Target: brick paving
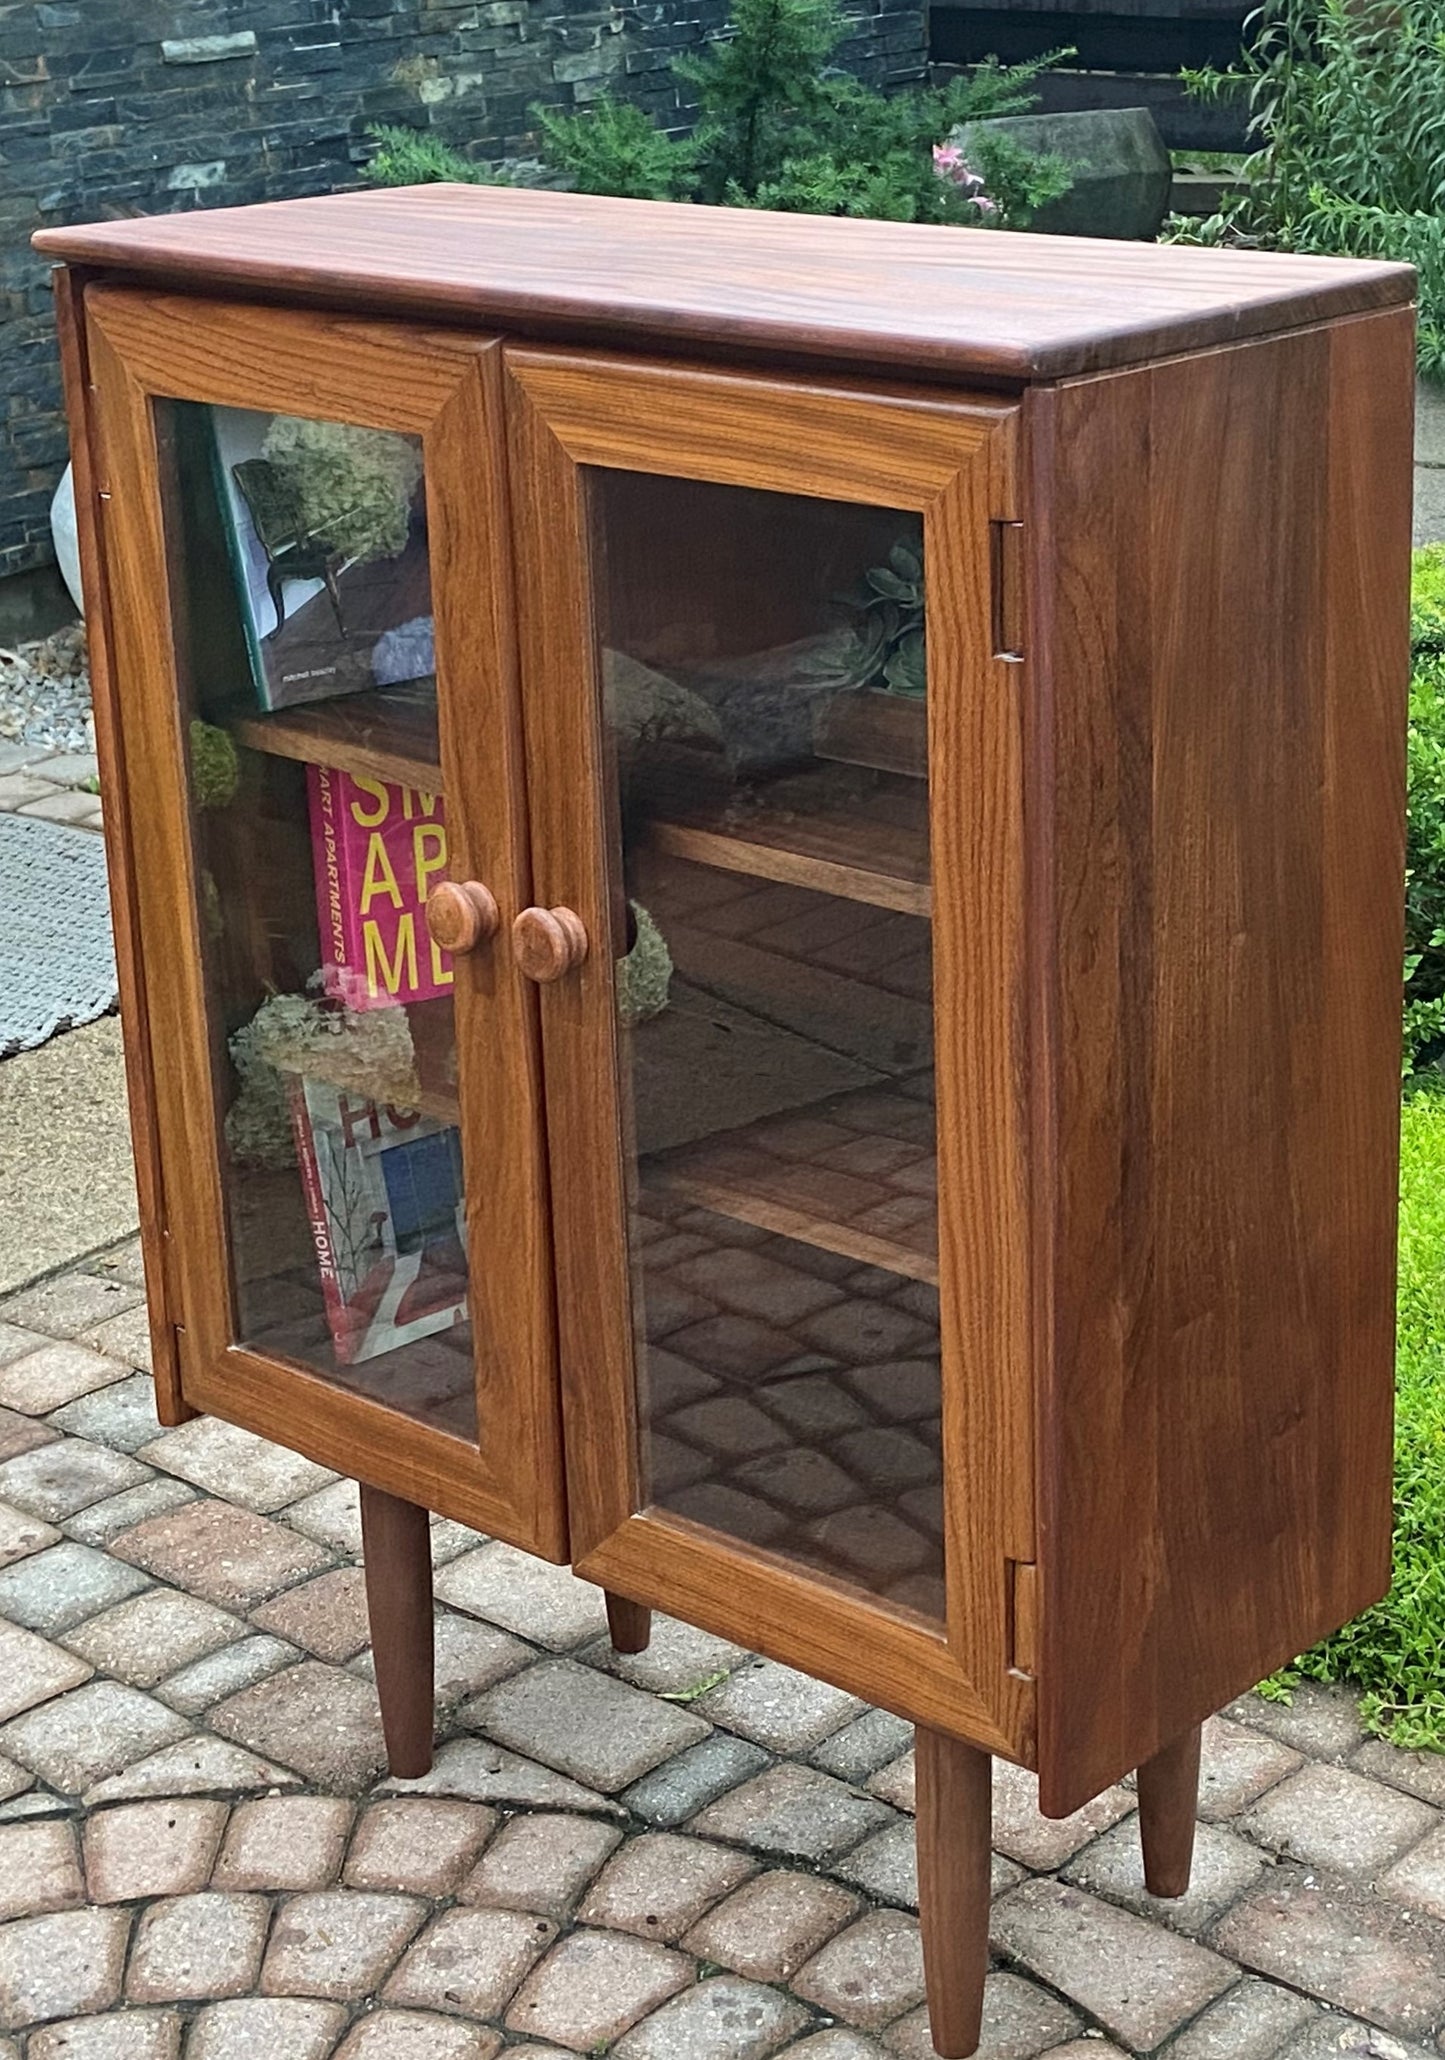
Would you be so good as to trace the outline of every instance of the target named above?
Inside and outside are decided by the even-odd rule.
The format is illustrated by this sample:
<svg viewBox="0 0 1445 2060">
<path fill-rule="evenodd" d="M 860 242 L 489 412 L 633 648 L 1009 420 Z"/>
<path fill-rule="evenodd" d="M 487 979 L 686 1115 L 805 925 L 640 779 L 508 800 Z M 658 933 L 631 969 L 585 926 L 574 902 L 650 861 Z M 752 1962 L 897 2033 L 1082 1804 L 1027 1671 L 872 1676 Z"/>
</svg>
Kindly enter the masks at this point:
<svg viewBox="0 0 1445 2060">
<path fill-rule="evenodd" d="M 659 1619 L 648 1653 L 613 1654 L 598 1594 L 582 1582 L 450 1523 L 436 1523 L 439 1754 L 423 1782 L 386 1780 L 367 1650 L 354 1489 L 310 1463 L 214 1422 L 163 1432 L 149 1405 L 135 1249 L 128 1244 L 0 1302 L 0 2060 L 562 2060 L 569 2054 L 643 2060 L 929 2060 L 916 1920 L 911 1733 L 896 1719 L 704 1633 Z M 1340 2054 L 1419 2060 L 1445 2052 L 1445 1761 L 1367 1740 L 1348 1695 L 1310 1688 L 1288 1709 L 1247 1696 L 1208 1726 L 1195 1885 L 1181 1902 L 1159 1905 L 1142 1888 L 1132 1792 L 1117 1787 L 1062 1824 L 1039 1817 L 1029 1776 L 998 1768 L 994 1930 L 984 2060 L 1320 2060 Z"/>
</svg>

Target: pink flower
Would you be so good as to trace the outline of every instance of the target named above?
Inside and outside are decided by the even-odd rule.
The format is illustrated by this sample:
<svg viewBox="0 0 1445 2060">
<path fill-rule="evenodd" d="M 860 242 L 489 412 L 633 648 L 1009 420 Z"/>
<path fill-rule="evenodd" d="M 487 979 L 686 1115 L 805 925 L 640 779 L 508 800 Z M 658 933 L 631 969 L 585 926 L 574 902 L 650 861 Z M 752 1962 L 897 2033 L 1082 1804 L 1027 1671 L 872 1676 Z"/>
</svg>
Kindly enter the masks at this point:
<svg viewBox="0 0 1445 2060">
<path fill-rule="evenodd" d="M 986 215 L 991 215 L 998 212 L 998 204 L 991 198 L 984 194 L 980 193 L 970 196 L 972 203 L 979 212 Z"/>
<path fill-rule="evenodd" d="M 934 144 L 932 151 L 934 168 L 937 175 L 968 193 L 972 193 L 983 186 L 983 178 L 969 166 L 960 147 L 954 143 Z"/>
</svg>

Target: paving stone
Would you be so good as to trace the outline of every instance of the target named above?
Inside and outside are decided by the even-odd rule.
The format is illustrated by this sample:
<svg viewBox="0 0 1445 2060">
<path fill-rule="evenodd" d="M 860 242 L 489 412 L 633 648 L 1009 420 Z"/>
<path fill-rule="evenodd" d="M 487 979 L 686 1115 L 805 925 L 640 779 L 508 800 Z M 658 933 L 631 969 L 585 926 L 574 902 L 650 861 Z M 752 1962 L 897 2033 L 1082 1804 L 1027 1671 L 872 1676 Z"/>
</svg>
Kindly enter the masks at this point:
<svg viewBox="0 0 1445 2060">
<path fill-rule="evenodd" d="M 224 1608 L 246 1611 L 304 1575 L 324 1567 L 325 1555 L 321 1548 L 255 1512 L 213 1500 L 199 1499 L 170 1514 L 151 1519 L 116 1537 L 110 1547 L 119 1557 Z"/>
<path fill-rule="evenodd" d="M 1299 1769 L 1303 1762 L 1300 1754 L 1266 1734 L 1223 1716 L 1214 1716 L 1203 1725 L 1199 1793 L 1199 1817 L 1217 1822 L 1235 1815 L 1280 1780 Z"/>
<path fill-rule="evenodd" d="M 691 1828 L 700 1834 L 724 1838 L 769 1853 L 826 1863 L 835 1860 L 892 1819 L 886 1806 L 811 1768 L 785 1764 L 775 1766 L 711 1804 L 694 1819 Z"/>
<path fill-rule="evenodd" d="M 679 1824 L 768 1765 L 768 1757 L 761 1749 L 728 1734 L 716 1733 L 698 1745 L 670 1759 L 625 1792 L 622 1800 L 635 1815 L 658 1826 L 669 1827 Z"/>
<path fill-rule="evenodd" d="M 459 1892 L 462 1901 L 544 1913 L 559 1920 L 569 1914 L 586 1886 L 623 1836 L 617 1825 L 586 1816 L 540 1814 L 519 1816 L 507 1822 Z"/>
<path fill-rule="evenodd" d="M 44 1416 L 79 1397 L 127 1378 L 131 1369 L 113 1359 L 72 1342 L 48 1342 L 0 1367 L 0 1404 L 27 1416 Z"/>
<path fill-rule="evenodd" d="M 206 1885 L 229 1811 L 225 1802 L 201 1799 L 163 1799 L 92 1812 L 86 1823 L 84 1834 L 85 1878 L 90 1900 L 99 1904 L 193 1895 Z"/>
<path fill-rule="evenodd" d="M 807 1752 L 859 1714 L 865 1707 L 856 1696 L 767 1659 L 752 1659 L 692 1705 L 698 1713 L 772 1751 L 789 1754 Z"/>
<path fill-rule="evenodd" d="M 1297 1993 L 1256 1979 L 1243 1979 L 1194 2021 L 1166 2048 L 1168 2060 L 1270 2060 L 1291 2033 L 1316 2014 L 1314 2006 Z"/>
<path fill-rule="evenodd" d="M 133 1286 L 144 1288 L 145 1278 L 142 1240 L 137 1233 L 118 1242 L 107 1251 L 88 1260 L 83 1269 L 108 1278 L 114 1278 Z"/>
<path fill-rule="evenodd" d="M 686 1949 L 703 1960 L 763 1982 L 785 1982 L 863 1909 L 860 1898 L 834 1883 L 803 1873 L 776 1869 L 763 1872 L 730 1895 L 694 1925 L 683 1941 Z"/>
<path fill-rule="evenodd" d="M 358 1485 L 354 1480 L 340 1479 L 290 1505 L 286 1511 L 286 1524 L 340 1555 L 361 1560 L 362 1550 Z"/>
<path fill-rule="evenodd" d="M 345 1882 L 354 1888 L 398 1890 L 436 1897 L 451 1894 L 497 1826 L 497 1812 L 482 1806 L 455 1800 L 411 1798 L 381 1801 L 368 1807 L 358 1826 L 346 1861 Z M 532 1904 L 523 1907 L 542 1909 L 546 1905 Z M 588 1820 L 566 1820 L 578 1825 Z"/>
<path fill-rule="evenodd" d="M 1316 2013 L 1314 2020 L 1299 2031 L 1281 2048 L 1274 2060 L 1340 2060 L 1340 2056 L 1361 2056 L 1361 2060 L 1437 2060 L 1440 2048 L 1403 2040 L 1377 2027 L 1331 2013 Z"/>
<path fill-rule="evenodd" d="M 260 1635 L 243 1639 L 185 1667 L 157 1684 L 157 1696 L 183 1713 L 193 1715 L 296 1662 L 301 1656 L 297 1649 L 280 1640 Z"/>
<path fill-rule="evenodd" d="M 367 1684 L 338 1669 L 312 1659 L 271 1676 L 210 1709 L 207 1721 L 215 1730 L 255 1752 L 292 1767 L 314 1785 L 351 1792 L 371 1781 L 385 1765 L 386 1755 L 376 1694 Z"/>
<path fill-rule="evenodd" d="M 1350 1764 L 1362 1774 L 1387 1783 L 1436 1806 L 1445 1808 L 1445 1754 L 1423 1751 L 1407 1751 L 1378 1739 L 1368 1739 L 1351 1758 Z"/>
<path fill-rule="evenodd" d="M 95 1680 L 12 1720 L 0 1733 L 4 1751 L 56 1789 L 75 1795 L 183 1735 L 190 1728 L 185 1718 L 125 1684 Z"/>
<path fill-rule="evenodd" d="M 72 1908 L 86 1902 L 74 1825 L 68 1819 L 0 1824 L 0 1922 Z"/>
<path fill-rule="evenodd" d="M 615 1816 L 621 1814 L 618 1806 L 585 1785 L 482 1739 L 462 1738 L 441 1747 L 429 1774 L 414 1780 L 389 1779 L 380 1786 L 385 1794 L 454 1796 L 484 1803 L 550 1809 L 594 1811 Z"/>
<path fill-rule="evenodd" d="M 152 1368 L 152 1344 L 150 1319 L 148 1309 L 142 1304 L 115 1316 L 83 1334 L 80 1341 L 122 1362 L 129 1368 L 139 1368 L 150 1374 Z"/>
<path fill-rule="evenodd" d="M 370 1640 L 363 1571 L 352 1566 L 325 1573 L 286 1592 L 252 1612 L 252 1619 L 259 1630 L 292 1642 L 320 1659 L 340 1663 L 355 1656 Z"/>
<path fill-rule="evenodd" d="M 994 1945 L 1089 2013 L 1126 2043 L 1149 2052 L 1237 1980 L 1237 1969 L 1203 1947 L 1056 1881 L 1038 1878 L 1023 1884 L 994 1905 L 992 1931 Z"/>
<path fill-rule="evenodd" d="M 1081 2018 L 1061 2000 L 1014 1973 L 996 1970 L 986 1977 L 982 2026 L 976 2060 L 1032 2060 L 1045 2049 L 1091 2056 L 1089 2060 L 1104 2060 L 1119 2049 L 1091 2038 L 1061 2047 L 1056 2043 L 1081 2030 Z M 926 2003 L 896 2022 L 883 2036 L 887 2050 L 901 2060 L 935 2060 Z"/>
<path fill-rule="evenodd" d="M 0 1722 L 88 1681 L 93 1670 L 85 1660 L 20 1627 L 0 1622 Z"/>
<path fill-rule="evenodd" d="M 80 1436 L 132 1454 L 159 1436 L 161 1429 L 155 1410 L 154 1382 L 146 1375 L 134 1375 L 80 1398 L 55 1412 L 50 1421 L 52 1426 L 70 1435 Z"/>
<path fill-rule="evenodd" d="M 320 1796 L 280 1796 L 247 1800 L 234 1808 L 212 1878 L 214 1887 L 230 1890 L 305 1890 L 326 1887 L 339 1872 L 354 1814 L 353 1805 L 346 1799 Z"/>
<path fill-rule="evenodd" d="M 256 2060 L 263 2054 L 272 2060 L 326 2060 L 346 2020 L 344 2007 L 320 2000 L 248 1998 L 212 2004 L 198 2012 L 186 2046 L 186 2060 Z"/>
<path fill-rule="evenodd" d="M 1255 1846 L 1224 1826 L 1207 1824 L 1197 1827 L 1190 1887 L 1184 1897 L 1165 1899 L 1151 1897 L 1144 1885 L 1138 1823 L 1132 1815 L 1076 1856 L 1062 1871 L 1063 1880 L 1189 1935 L 1198 1936 L 1226 1908 L 1257 1881 L 1267 1861 Z"/>
<path fill-rule="evenodd" d="M 254 1985 L 270 1916 L 270 1905 L 264 1897 L 238 1894 L 198 1893 L 174 1897 L 152 1904 L 139 1918 L 126 1981 L 127 1999 L 144 2003 L 209 1999 L 242 1995 Z"/>
<path fill-rule="evenodd" d="M 93 794 L 50 788 L 45 795 L 20 807 L 17 812 L 23 816 L 88 828 L 98 826 L 97 800 Z"/>
<path fill-rule="evenodd" d="M 525 1976 L 556 1936 L 556 1925 L 537 1914 L 514 1910 L 454 1908 L 440 1915 L 410 1947 L 388 1982 L 383 1997 L 388 2003 L 479 2017 L 499 2016 Z"/>
<path fill-rule="evenodd" d="M 52 1638 L 150 1584 L 143 1574 L 83 1544 L 66 1541 L 0 1570 L 0 1616 Z"/>
<path fill-rule="evenodd" d="M 676 1695 L 690 1693 L 743 1663 L 749 1656 L 744 1648 L 655 1612 L 648 1647 L 640 1654 L 617 1654 L 606 1636 L 587 1646 L 578 1656 L 589 1665 L 597 1666 L 649 1692 Z"/>
<path fill-rule="evenodd" d="M 0 1568 L 58 1542 L 61 1534 L 42 1519 L 6 1502 L 0 1502 Z"/>
<path fill-rule="evenodd" d="M 869 1778 L 864 1785 L 868 1791 L 902 1811 L 913 1814 L 916 1808 L 915 1753 L 911 1750 L 890 1762 Z M 996 1772 L 1000 1763 L 995 1761 Z"/>
<path fill-rule="evenodd" d="M 0 1319 L 55 1338 L 71 1339 L 129 1308 L 144 1303 L 143 1290 L 122 1281 L 73 1270 L 48 1279 L 0 1301 Z"/>
<path fill-rule="evenodd" d="M 246 1629 L 243 1621 L 195 1597 L 167 1588 L 151 1588 L 69 1632 L 64 1639 L 69 1648 L 98 1668 L 137 1687 L 149 1688 L 178 1668 L 241 1637 Z"/>
<path fill-rule="evenodd" d="M 579 1911 L 579 1921 L 674 1944 L 707 1910 L 757 1871 L 757 1863 L 747 1856 L 700 1839 L 667 1833 L 645 1833 L 628 1841 L 613 1857 L 587 1893 Z"/>
<path fill-rule="evenodd" d="M 360 2019 L 336 2053 L 335 2060 L 491 2060 L 502 2044 L 499 2035 L 483 2027 L 429 2013 L 382 2009 Z M 507 2060 L 524 2060 L 519 2050 L 512 2049 Z"/>
<path fill-rule="evenodd" d="M 528 1977 L 505 2016 L 509 2029 L 548 2039 L 584 2054 L 611 2045 L 622 2033 L 693 1979 L 693 1962 L 669 1948 L 623 1934 L 579 1929 L 566 1936 Z"/>
<path fill-rule="evenodd" d="M 886 1827 L 836 1863 L 833 1870 L 876 1900 L 917 1911 L 918 1901 L 916 1838 L 914 1823 L 905 1818 Z M 994 1856 L 994 1864 L 1009 1867 L 1009 1863 Z"/>
<path fill-rule="evenodd" d="M 808 2010 L 772 1989 L 727 1974 L 696 1983 L 673 1998 L 623 2037 L 612 2050 L 619 2060 L 762 2060 L 785 2039 L 810 2023 Z"/>
<path fill-rule="evenodd" d="M 912 1749 L 913 1727 L 889 1712 L 874 1709 L 868 1711 L 819 1744 L 808 1756 L 816 1766 L 848 1783 L 860 1783 Z"/>
<path fill-rule="evenodd" d="M 34 2023 L 96 2013 L 110 2008 L 118 2001 L 129 1926 L 129 1914 L 118 1910 L 79 1909 L 20 1920 L 0 1926 L 0 2027 L 10 2031 Z"/>
<path fill-rule="evenodd" d="M 1438 1813 L 1422 1802 L 1338 1765 L 1310 1765 L 1269 1791 L 1241 1820 L 1241 1828 L 1261 1843 L 1291 1859 L 1360 1880 L 1371 1878 L 1440 1822 Z"/>
<path fill-rule="evenodd" d="M 34 1787 L 34 1775 L 10 1761 L 0 1758 L 0 1803 L 6 1803 Z"/>
<path fill-rule="evenodd" d="M 212 1416 L 198 1416 L 144 1447 L 141 1455 L 148 1463 L 187 1480 L 211 1494 L 267 1515 L 332 1483 L 334 1475 L 295 1452 Z"/>
<path fill-rule="evenodd" d="M 5 1321 L 0 1321 L 0 1366 L 6 1365 L 36 1350 L 47 1341 L 41 1334 Z M 24 1442 L 11 1448 L 10 1442 L 13 1437 L 23 1436 L 19 1426 L 31 1420 L 17 1417 L 14 1411 L 4 1408 L 0 1413 L 0 1449 L 7 1458 L 13 1449 L 26 1449 Z M 46 1425 L 30 1422 L 31 1431 L 38 1434 L 31 1442 L 45 1442 L 47 1433 Z"/>
<path fill-rule="evenodd" d="M 1387 1871 L 1376 1884 L 1378 1892 L 1391 1900 L 1445 1923 L 1445 1825 L 1441 1825 Z"/>
<path fill-rule="evenodd" d="M 494 1540 L 459 1558 L 435 1575 L 436 1597 L 472 1615 L 482 1617 L 550 1649 L 564 1652 L 600 1634 L 607 1627 L 603 1591 L 577 1578 L 566 1568 L 554 1566 Z"/>
<path fill-rule="evenodd" d="M 603 1792 L 614 1792 L 634 1782 L 666 1758 L 708 1736 L 708 1724 L 688 1710 L 647 1695 L 614 1678 L 566 1659 L 547 1660 L 510 1678 L 462 1707 L 462 1720 L 517 1751 L 551 1765 Z"/>
<path fill-rule="evenodd" d="M 260 1988 L 267 1995 L 295 1994 L 347 2001 L 374 1993 L 426 1917 L 427 1906 L 417 1898 L 335 1889 L 293 1897 L 278 1913 L 261 1973 Z"/>
<path fill-rule="evenodd" d="M 871 2038 L 849 2027 L 832 2027 L 787 2046 L 780 2056 L 780 2060 L 887 2060 L 885 2049 Z"/>
<path fill-rule="evenodd" d="M 1107 1790 L 1070 1816 L 1060 1820 L 1043 1817 L 1037 1806 L 1038 1783 L 1036 1775 L 1007 1761 L 994 1761 L 993 1846 L 1032 1871 L 1053 1871 L 1133 1808 L 1132 1798 L 1119 1786 Z"/>
<path fill-rule="evenodd" d="M 668 1278 L 714 1302 L 786 1329 L 799 1319 L 835 1305 L 843 1299 L 839 1290 L 821 1279 L 772 1259 L 756 1249 L 713 1245 L 670 1266 Z"/>
<path fill-rule="evenodd" d="M 54 1522 L 149 1478 L 148 1470 L 134 1460 L 103 1445 L 70 1436 L 32 1449 L 0 1464 L 0 1498 L 35 1517 Z"/>
<path fill-rule="evenodd" d="M 8 1459 L 22 1453 L 56 1441 L 60 1434 L 46 1421 L 21 1415 L 12 1410 L 0 1407 L 0 1459 Z M 5 1326 L 0 1325 L 0 1356 L 2 1358 Z"/>
<path fill-rule="evenodd" d="M 165 1748 L 93 1787 L 83 1798 L 87 1807 L 108 1802 L 189 1794 L 234 1793 L 296 1785 L 296 1775 L 220 1739 L 201 1734 Z"/>
<path fill-rule="evenodd" d="M 17 812 L 37 801 L 57 797 L 61 790 L 27 772 L 20 772 L 0 777 L 0 808 L 8 812 Z"/>
<path fill-rule="evenodd" d="M 1269 1701 L 1251 1693 L 1230 1705 L 1224 1715 L 1249 1724 L 1310 1757 L 1336 1759 L 1352 1754 L 1366 1735 L 1359 1714 L 1359 1692 L 1314 1682 L 1303 1682 L 1294 1689 L 1289 1704 Z"/>
<path fill-rule="evenodd" d="M 438 1614 L 434 1626 L 435 1699 L 442 1711 L 508 1677 L 535 1659 L 532 1649 L 510 1634 L 491 1624 L 443 1610 Z M 370 1676 L 375 1672 L 370 1653 L 357 1664 Z"/>
<path fill-rule="evenodd" d="M 922 1952 L 916 1920 L 899 1912 L 880 1909 L 866 1914 L 827 1943 L 791 1980 L 795 1992 L 842 2021 L 877 2030 L 913 2007 L 924 1995 Z"/>
<path fill-rule="evenodd" d="M 78 2019 L 48 2027 L 31 2035 L 28 2049 L 32 2060 L 178 2060 L 183 2021 L 174 2011 L 125 2010 L 116 2014 Z M 6 2041 L 0 2052 L 8 2060 L 15 2050 Z"/>
<path fill-rule="evenodd" d="M 71 1536 L 88 1545 L 106 1548 L 115 1537 L 153 1518 L 162 1516 L 196 1499 L 196 1492 L 186 1484 L 165 1476 L 152 1475 L 146 1482 L 98 1502 L 66 1519 L 62 1528 Z"/>
</svg>

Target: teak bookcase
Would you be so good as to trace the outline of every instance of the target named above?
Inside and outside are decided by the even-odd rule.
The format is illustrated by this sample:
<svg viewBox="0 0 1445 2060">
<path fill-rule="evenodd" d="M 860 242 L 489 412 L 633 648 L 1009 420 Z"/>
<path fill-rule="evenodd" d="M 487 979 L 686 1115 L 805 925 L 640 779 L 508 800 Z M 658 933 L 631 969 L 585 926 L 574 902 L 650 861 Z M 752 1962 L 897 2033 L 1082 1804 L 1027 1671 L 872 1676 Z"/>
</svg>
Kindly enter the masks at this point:
<svg viewBox="0 0 1445 2060">
<path fill-rule="evenodd" d="M 1063 1815 L 1135 1767 L 1148 1881 L 1162 1895 L 1187 1884 L 1201 1719 L 1380 1595 L 1387 1586 L 1413 324 L 1407 268 L 439 187 L 50 231 L 77 467 L 159 1405 L 168 1423 L 209 1410 L 360 1478 L 379 1690 L 394 1769 L 422 1772 L 432 1747 L 428 1510 L 441 1511 L 602 1583 L 617 1645 L 638 1650 L 657 1607 L 856 1691 L 917 1724 L 920 1896 L 936 2048 L 974 2050 L 986 1958 L 990 1754 L 1038 1769 L 1042 1808 Z M 430 935 L 378 931 L 377 995 L 325 1000 L 307 791 L 320 766 L 419 823 L 442 797 L 448 878 L 416 843 Z M 345 1312 L 323 1295 L 317 1234 L 345 1275 Z M 362 901 L 407 899 L 376 858 Z"/>
</svg>

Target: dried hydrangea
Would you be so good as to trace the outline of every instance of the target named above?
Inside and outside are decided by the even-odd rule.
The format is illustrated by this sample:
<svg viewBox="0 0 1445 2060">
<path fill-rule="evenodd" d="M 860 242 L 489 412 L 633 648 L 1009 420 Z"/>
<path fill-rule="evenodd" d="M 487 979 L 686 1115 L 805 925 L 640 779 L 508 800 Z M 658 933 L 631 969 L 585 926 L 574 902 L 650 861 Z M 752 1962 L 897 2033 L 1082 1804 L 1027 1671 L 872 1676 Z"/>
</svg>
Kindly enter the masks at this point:
<svg viewBox="0 0 1445 2060">
<path fill-rule="evenodd" d="M 241 1084 L 224 1124 L 228 1146 L 237 1162 L 274 1169 L 295 1163 L 287 1075 L 314 1074 L 360 1097 L 404 1108 L 415 1107 L 420 1094 L 411 1034 L 405 1008 L 351 1011 L 322 996 L 316 975 L 307 994 L 274 994 L 230 1037 L 230 1053 Z"/>
</svg>

